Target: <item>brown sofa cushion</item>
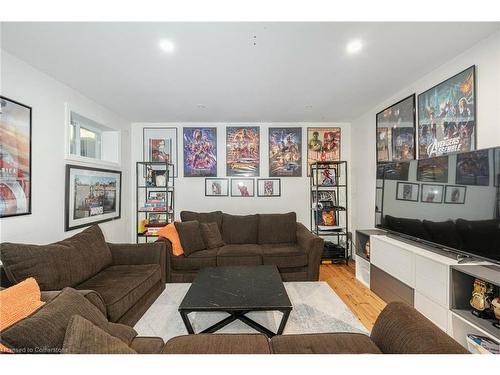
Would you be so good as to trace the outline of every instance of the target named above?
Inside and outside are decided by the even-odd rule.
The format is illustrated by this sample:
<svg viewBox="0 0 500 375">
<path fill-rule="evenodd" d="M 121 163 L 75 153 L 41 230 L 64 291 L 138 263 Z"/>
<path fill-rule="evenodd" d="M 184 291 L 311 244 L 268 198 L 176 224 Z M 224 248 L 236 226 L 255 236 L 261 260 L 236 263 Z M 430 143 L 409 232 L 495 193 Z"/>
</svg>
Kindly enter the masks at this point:
<svg viewBox="0 0 500 375">
<path fill-rule="evenodd" d="M 163 348 L 165 344 L 162 338 L 158 337 L 144 337 L 146 336 L 140 337 L 138 336 L 131 342 L 130 347 L 135 351 L 140 354 L 157 354 L 161 353 Z"/>
<path fill-rule="evenodd" d="M 165 345 L 162 353 L 169 354 L 270 354 L 269 344 L 266 336 L 259 334 L 196 334 L 198 335 L 181 336 L 175 337 L 169 340 Z"/>
<path fill-rule="evenodd" d="M 362 334 L 352 333 L 326 333 L 322 334 L 279 335 L 273 337 L 270 344 L 272 352 L 276 354 L 383 354 L 380 350 L 371 340 L 368 336 Z"/>
<path fill-rule="evenodd" d="M 219 249 L 217 255 L 217 266 L 249 266 L 262 265 L 262 250 L 260 246 L 255 244 L 243 244 L 239 245 L 227 245 Z"/>
<path fill-rule="evenodd" d="M 308 265 L 308 256 L 297 244 L 269 244 L 267 245 L 261 245 L 262 250 L 263 262 L 264 265 L 275 265 L 280 269 L 284 268 L 301 267 Z"/>
<path fill-rule="evenodd" d="M 175 228 L 176 228 L 184 251 L 184 255 L 188 256 L 194 252 L 206 249 L 205 243 L 203 239 L 200 227 L 200 223 L 197 221 L 189 221 L 185 222 L 175 222 Z"/>
<path fill-rule="evenodd" d="M 200 228 L 202 235 L 203 239 L 207 249 L 212 249 L 224 246 L 225 244 L 223 240 L 219 229 L 216 223 L 200 223 Z"/>
<path fill-rule="evenodd" d="M 74 315 L 70 320 L 66 331 L 61 353 L 68 354 L 136 354 L 136 352 L 118 338 L 112 336 L 88 320 L 78 315 Z"/>
<path fill-rule="evenodd" d="M 42 290 L 59 290 L 69 286 L 74 286 L 93 276 L 112 263 L 112 256 L 99 226 L 95 225 L 65 240 L 55 243 L 41 246 L 37 245 L 6 243 L 0 244 L 0 258 L 7 275 L 11 282 L 17 283 L 29 277 L 34 277 Z"/>
<path fill-rule="evenodd" d="M 182 222 L 187 221 L 193 221 L 195 220 L 201 223 L 207 223 L 216 222 L 220 230 L 222 230 L 222 211 L 218 211 L 203 213 L 194 212 L 190 211 L 181 211 L 180 216 Z"/>
<path fill-rule="evenodd" d="M 71 288 L 65 288 L 59 295 L 51 300 L 33 314 L 10 327 L 2 332 L 0 339 L 7 347 L 16 349 L 20 352 L 33 353 L 58 353 L 61 351 L 67 327 L 70 320 L 73 315 L 79 315 L 89 320 L 107 332 L 111 335 L 120 339 L 128 345 L 138 333 L 132 328 L 121 324 L 109 323 L 104 315 L 89 301 L 77 291 Z"/>
<path fill-rule="evenodd" d="M 296 223 L 296 213 L 294 212 L 283 214 L 259 214 L 258 244 L 290 243 L 296 243 L 296 232 L 297 228 Z"/>
<path fill-rule="evenodd" d="M 184 255 L 171 257 L 172 269 L 180 271 L 196 271 L 206 267 L 215 267 L 217 264 L 216 256 L 217 256 L 218 249 L 211 249 L 207 250 L 201 250 L 191 254 L 192 255 L 186 256 Z"/>
<path fill-rule="evenodd" d="M 231 215 L 223 213 L 222 230 L 222 235 L 223 239 L 226 244 L 258 244 L 259 215 Z"/>
<path fill-rule="evenodd" d="M 77 286 L 77 289 L 94 290 L 100 294 L 106 305 L 108 316 L 111 321 L 117 321 L 132 307 L 157 283 L 161 280 L 161 273 L 159 264 L 148 264 L 144 265 L 119 265 L 109 267 L 102 271 L 92 278 Z"/>
</svg>

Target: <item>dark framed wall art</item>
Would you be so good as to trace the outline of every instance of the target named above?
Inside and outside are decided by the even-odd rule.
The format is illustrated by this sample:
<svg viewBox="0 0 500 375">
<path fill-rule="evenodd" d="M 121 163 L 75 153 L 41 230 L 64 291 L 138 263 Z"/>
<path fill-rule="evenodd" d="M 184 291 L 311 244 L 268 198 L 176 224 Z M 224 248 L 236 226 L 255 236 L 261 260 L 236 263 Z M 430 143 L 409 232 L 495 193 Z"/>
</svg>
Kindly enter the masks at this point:
<svg viewBox="0 0 500 375">
<path fill-rule="evenodd" d="M 66 165 L 66 177 L 65 218 L 65 231 L 71 230 L 107 221 L 118 219 L 121 217 L 121 171 L 103 169 L 73 165 Z"/>
<path fill-rule="evenodd" d="M 32 108 L 28 106 L 8 98 L 0 96 L 0 159 L 1 163 L 0 174 L 0 217 L 5 217 L 31 214 L 32 168 L 31 170 L 32 150 L 31 138 L 32 134 Z"/>
<path fill-rule="evenodd" d="M 442 203 L 443 201 L 443 191 L 444 189 L 443 185 L 423 184 L 421 186 L 421 202 L 430 203 Z"/>
<path fill-rule="evenodd" d="M 184 177 L 217 177 L 217 129 L 214 127 L 185 127 L 183 130 L 183 161 Z"/>
<path fill-rule="evenodd" d="M 302 128 L 298 127 L 294 127 L 292 128 L 269 128 L 269 177 L 302 177 Z"/>
<path fill-rule="evenodd" d="M 489 176 L 489 150 L 478 150 L 480 151 L 457 154 L 456 165 L 456 176 L 455 183 L 458 185 L 467 185 L 488 186 L 490 181 Z"/>
<path fill-rule="evenodd" d="M 237 178 L 231 178 L 231 197 L 254 197 L 255 193 L 255 179 Z"/>
<path fill-rule="evenodd" d="M 260 128 L 257 126 L 241 126 L 237 127 L 226 127 L 226 172 L 227 176 L 233 176 L 252 177 L 260 175 Z"/>
<path fill-rule="evenodd" d="M 177 128 L 173 127 L 145 127 L 143 130 L 143 154 L 144 158 L 143 161 L 160 162 L 167 162 L 173 164 L 174 173 L 174 177 L 178 177 L 177 152 L 178 148 Z"/>
<path fill-rule="evenodd" d="M 418 137 L 419 159 L 423 159 L 455 152 L 472 151 L 476 149 L 476 101 L 475 64 L 422 93 L 418 95 Z"/>
<path fill-rule="evenodd" d="M 318 161 L 339 161 L 341 157 L 341 127 L 335 127 L 325 128 L 319 127 L 307 127 L 307 176 L 311 176 L 311 165 Z"/>
<path fill-rule="evenodd" d="M 449 160 L 448 156 L 443 156 L 427 159 L 419 160 L 417 164 L 417 180 L 425 182 L 435 182 L 446 183 L 448 182 Z"/>
<path fill-rule="evenodd" d="M 257 179 L 257 197 L 281 197 L 281 179 L 277 178 L 270 178 L 268 179 Z"/>
<path fill-rule="evenodd" d="M 466 192 L 467 186 L 447 185 L 445 187 L 445 192 L 444 203 L 449 204 L 464 204 L 465 202 L 466 196 Z"/>
<path fill-rule="evenodd" d="M 397 200 L 408 201 L 418 202 L 420 185 L 415 183 L 402 182 L 398 182 L 397 184 L 396 193 L 396 198 Z"/>
<path fill-rule="evenodd" d="M 205 178 L 205 196 L 220 197 L 225 197 L 229 196 L 229 178 Z"/>
</svg>

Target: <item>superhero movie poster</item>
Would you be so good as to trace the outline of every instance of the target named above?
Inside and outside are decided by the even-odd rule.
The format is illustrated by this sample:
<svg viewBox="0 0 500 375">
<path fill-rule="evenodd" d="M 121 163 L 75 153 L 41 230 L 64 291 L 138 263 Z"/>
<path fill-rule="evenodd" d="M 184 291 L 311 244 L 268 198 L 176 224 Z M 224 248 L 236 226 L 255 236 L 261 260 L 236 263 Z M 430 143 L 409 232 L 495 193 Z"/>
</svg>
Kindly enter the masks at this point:
<svg viewBox="0 0 500 375">
<path fill-rule="evenodd" d="M 183 128 L 184 150 L 184 177 L 213 177 L 217 176 L 217 135 L 216 128 Z"/>
<path fill-rule="evenodd" d="M 307 128 L 307 155 L 308 177 L 311 173 L 311 166 L 314 162 L 321 161 L 336 161 L 340 160 L 341 150 L 341 129 L 337 127 L 335 128 Z"/>
<path fill-rule="evenodd" d="M 298 177 L 302 176 L 302 128 L 269 128 L 269 177 Z"/>
<path fill-rule="evenodd" d="M 0 97 L 0 206 L 0 217 L 13 216 L 27 214 L 31 213 L 31 108 L 3 97 Z"/>
<path fill-rule="evenodd" d="M 376 116 L 377 140 L 377 162 L 398 161 L 403 161 L 415 159 L 415 101 L 415 96 L 411 95 L 395 104 L 380 112 Z"/>
<path fill-rule="evenodd" d="M 259 176 L 260 170 L 260 136 L 259 127 L 251 126 L 253 127 L 226 127 L 226 170 L 227 176 L 244 176 L 246 177 Z"/>
<path fill-rule="evenodd" d="M 418 108 L 419 122 L 418 126 L 419 146 L 419 159 L 443 155 L 454 152 L 459 152 L 475 150 L 475 129 L 476 125 L 475 110 L 475 66 L 472 66 L 418 96 Z"/>
</svg>

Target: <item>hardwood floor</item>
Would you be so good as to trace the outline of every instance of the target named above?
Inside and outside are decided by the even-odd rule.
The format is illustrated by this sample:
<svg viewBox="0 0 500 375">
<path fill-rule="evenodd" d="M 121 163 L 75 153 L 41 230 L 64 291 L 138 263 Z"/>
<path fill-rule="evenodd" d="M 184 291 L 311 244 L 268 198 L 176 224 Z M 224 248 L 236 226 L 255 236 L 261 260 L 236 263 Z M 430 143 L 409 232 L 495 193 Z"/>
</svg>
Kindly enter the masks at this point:
<svg viewBox="0 0 500 375">
<path fill-rule="evenodd" d="M 371 330 L 376 319 L 386 304 L 386 303 L 375 294 L 371 290 L 367 288 L 355 278 L 355 265 L 354 261 L 350 261 L 348 266 L 344 264 L 322 264 L 320 267 L 320 281 L 326 281 L 330 286 L 342 300 L 353 312 L 360 320 L 367 329 Z"/>
</svg>

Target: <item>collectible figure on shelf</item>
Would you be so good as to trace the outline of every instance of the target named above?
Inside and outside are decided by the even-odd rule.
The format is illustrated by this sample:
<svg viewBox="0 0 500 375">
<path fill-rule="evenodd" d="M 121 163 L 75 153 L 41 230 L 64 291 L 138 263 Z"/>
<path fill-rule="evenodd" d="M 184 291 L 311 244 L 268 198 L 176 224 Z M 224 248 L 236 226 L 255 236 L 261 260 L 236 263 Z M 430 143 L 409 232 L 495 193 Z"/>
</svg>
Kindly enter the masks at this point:
<svg viewBox="0 0 500 375">
<path fill-rule="evenodd" d="M 370 241 L 366 241 L 364 249 L 364 253 L 367 258 L 370 259 Z"/>
<path fill-rule="evenodd" d="M 492 324 L 495 326 L 495 327 L 500 329 L 500 296 L 496 296 L 492 301 L 491 304 L 494 313 L 495 319 L 498 321 Z"/>
<path fill-rule="evenodd" d="M 474 282 L 472 296 L 470 303 L 473 309 L 472 312 L 475 315 L 481 318 L 487 319 L 492 318 L 491 302 L 494 295 L 494 287 L 493 285 L 482 280 L 476 278 Z"/>
<path fill-rule="evenodd" d="M 152 187 L 156 186 L 156 171 L 152 168 L 150 166 L 146 166 L 147 171 L 146 174 L 146 186 L 148 186 Z"/>
</svg>

